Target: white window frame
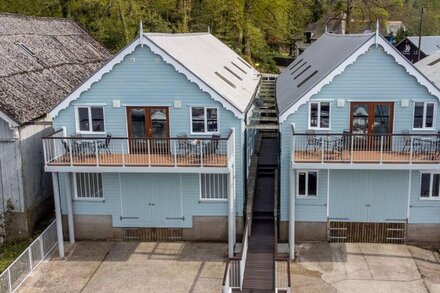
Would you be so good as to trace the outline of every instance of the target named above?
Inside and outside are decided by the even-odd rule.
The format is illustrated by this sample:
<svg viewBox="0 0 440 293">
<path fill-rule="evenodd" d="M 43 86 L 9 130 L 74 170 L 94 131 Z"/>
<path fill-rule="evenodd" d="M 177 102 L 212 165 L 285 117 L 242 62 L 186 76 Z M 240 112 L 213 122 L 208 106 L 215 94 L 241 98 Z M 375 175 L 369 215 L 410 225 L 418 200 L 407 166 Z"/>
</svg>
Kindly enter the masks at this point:
<svg viewBox="0 0 440 293">
<path fill-rule="evenodd" d="M 208 107 L 200 106 L 191 106 L 190 109 L 190 131 L 191 135 L 200 135 L 215 134 L 219 134 L 220 132 L 220 112 L 218 107 L 214 107 L 206 106 Z M 195 108 L 203 108 L 204 110 L 204 132 L 193 132 L 193 128 L 192 109 Z M 216 109 L 217 111 L 217 131 L 212 132 L 208 131 L 207 130 L 208 123 L 207 122 L 207 109 Z"/>
<path fill-rule="evenodd" d="M 297 170 L 296 173 L 296 185 L 296 196 L 297 198 L 306 199 L 314 199 L 318 198 L 319 190 L 319 171 L 317 170 Z M 316 191 L 316 195 L 309 195 L 308 192 L 308 174 L 310 173 L 312 172 L 316 173 L 317 182 Z M 301 173 L 305 173 L 306 175 L 306 180 L 305 185 L 306 183 L 305 193 L 307 194 L 301 195 L 299 193 L 299 174 Z"/>
<path fill-rule="evenodd" d="M 308 129 L 313 130 L 330 130 L 331 128 L 331 116 L 332 118 L 331 110 L 332 106 L 330 105 L 332 104 L 331 101 L 311 101 L 309 102 L 308 113 Z M 320 127 L 321 109 L 321 103 L 328 103 L 329 105 L 329 125 L 326 129 L 326 127 Z M 318 126 L 311 126 L 311 108 L 312 104 L 318 104 Z"/>
<path fill-rule="evenodd" d="M 429 130 L 428 131 L 436 130 L 437 110 L 437 104 L 436 102 L 426 101 L 414 101 L 413 106 L 412 125 L 412 130 L 417 131 Z M 416 128 L 414 127 L 415 113 L 415 109 L 416 103 L 422 103 L 424 104 L 423 113 L 422 127 L 420 128 Z M 434 105 L 433 114 L 433 126 L 431 127 L 425 127 L 426 119 L 427 104 L 432 104 Z"/>
<path fill-rule="evenodd" d="M 78 201 L 96 201 L 101 202 L 105 201 L 104 186 L 103 178 L 102 173 L 92 173 L 94 174 L 98 174 L 96 175 L 101 176 L 102 192 L 102 197 L 82 197 L 78 196 L 77 175 L 78 174 L 92 174 L 90 173 L 79 172 L 75 173 L 72 173 L 73 180 L 73 184 L 74 194 L 73 200 Z"/>
<path fill-rule="evenodd" d="M 209 173 L 200 173 L 199 176 L 199 202 L 227 202 L 228 200 L 229 190 L 228 176 L 227 174 L 223 173 L 207 174 Z M 226 198 L 203 198 L 202 195 L 202 175 L 212 175 L 225 176 L 226 180 Z"/>
<path fill-rule="evenodd" d="M 426 171 L 424 172 L 420 172 L 419 185 L 419 199 L 422 200 L 440 200 L 440 196 L 436 197 L 434 197 L 432 196 L 433 184 L 434 183 L 433 180 L 434 174 L 440 174 L 440 172 L 434 172 Z M 427 197 L 423 197 L 421 196 L 422 180 L 422 175 L 424 174 L 429 174 L 430 176 L 430 181 L 429 196 Z"/>
<path fill-rule="evenodd" d="M 76 133 L 83 134 L 106 134 L 106 129 L 105 108 L 105 104 L 85 104 L 83 105 L 75 105 L 74 112 L 75 110 L 75 121 Z M 92 121 L 91 108 L 102 108 L 103 113 L 104 129 L 103 131 L 93 131 L 92 125 Z M 87 108 L 88 110 L 89 122 L 89 129 L 88 131 L 80 130 L 79 112 L 78 114 L 79 107 L 80 108 Z"/>
</svg>

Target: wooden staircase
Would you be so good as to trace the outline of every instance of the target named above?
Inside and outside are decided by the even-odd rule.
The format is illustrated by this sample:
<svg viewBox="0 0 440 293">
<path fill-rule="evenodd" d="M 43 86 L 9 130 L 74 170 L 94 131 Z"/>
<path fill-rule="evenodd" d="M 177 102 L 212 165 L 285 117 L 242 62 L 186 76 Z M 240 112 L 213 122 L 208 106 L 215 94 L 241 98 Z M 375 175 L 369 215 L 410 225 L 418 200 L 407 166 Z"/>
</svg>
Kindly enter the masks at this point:
<svg viewBox="0 0 440 293">
<path fill-rule="evenodd" d="M 259 98 L 256 103 L 256 107 L 252 112 L 260 114 L 250 118 L 250 122 L 257 122 L 255 123 L 250 123 L 246 128 L 256 128 L 261 130 L 264 132 L 269 131 L 278 131 L 278 120 L 276 104 L 276 75 L 268 74 L 263 74 L 261 83 L 260 88 Z"/>
</svg>

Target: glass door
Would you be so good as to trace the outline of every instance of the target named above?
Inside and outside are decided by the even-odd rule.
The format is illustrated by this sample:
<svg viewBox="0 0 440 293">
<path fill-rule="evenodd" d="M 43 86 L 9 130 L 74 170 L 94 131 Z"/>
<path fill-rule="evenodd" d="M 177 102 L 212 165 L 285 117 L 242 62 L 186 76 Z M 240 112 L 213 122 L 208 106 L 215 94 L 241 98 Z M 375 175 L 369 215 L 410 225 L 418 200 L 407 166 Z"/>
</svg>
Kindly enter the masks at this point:
<svg viewBox="0 0 440 293">
<path fill-rule="evenodd" d="M 150 151 L 163 153 L 169 151 L 169 126 L 168 107 L 127 107 L 127 120 L 128 134 L 130 138 L 130 153 L 147 153 L 148 151 L 147 139 L 150 138 Z"/>
<path fill-rule="evenodd" d="M 367 150 L 377 149 L 380 148 L 382 137 L 383 137 L 384 148 L 388 148 L 391 144 L 391 136 L 382 136 L 385 134 L 391 134 L 393 125 L 393 112 L 394 104 L 391 102 L 351 102 L 351 132 L 354 134 L 362 134 L 358 136 L 354 136 L 355 141 L 353 146 Z"/>
</svg>

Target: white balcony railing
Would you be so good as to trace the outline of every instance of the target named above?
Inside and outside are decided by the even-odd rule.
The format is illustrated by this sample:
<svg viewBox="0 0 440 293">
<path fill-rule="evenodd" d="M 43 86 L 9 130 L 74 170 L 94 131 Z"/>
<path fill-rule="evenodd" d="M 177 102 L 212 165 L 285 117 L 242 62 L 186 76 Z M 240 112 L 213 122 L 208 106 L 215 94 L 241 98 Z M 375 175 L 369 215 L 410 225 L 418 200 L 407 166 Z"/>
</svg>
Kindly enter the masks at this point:
<svg viewBox="0 0 440 293">
<path fill-rule="evenodd" d="M 45 162 L 45 166 L 103 166 L 126 167 L 229 167 L 234 157 L 233 130 L 225 137 L 214 136 L 207 138 L 195 138 L 191 137 L 185 138 L 140 138 L 118 137 L 90 137 L 86 136 L 78 137 L 65 137 L 62 130 L 58 130 L 51 135 L 43 139 Z"/>
<path fill-rule="evenodd" d="M 440 136 L 436 134 L 363 134 L 341 133 L 337 134 L 293 133 L 292 148 L 292 161 L 296 163 L 358 163 L 423 164 L 436 164 L 440 163 Z"/>
</svg>

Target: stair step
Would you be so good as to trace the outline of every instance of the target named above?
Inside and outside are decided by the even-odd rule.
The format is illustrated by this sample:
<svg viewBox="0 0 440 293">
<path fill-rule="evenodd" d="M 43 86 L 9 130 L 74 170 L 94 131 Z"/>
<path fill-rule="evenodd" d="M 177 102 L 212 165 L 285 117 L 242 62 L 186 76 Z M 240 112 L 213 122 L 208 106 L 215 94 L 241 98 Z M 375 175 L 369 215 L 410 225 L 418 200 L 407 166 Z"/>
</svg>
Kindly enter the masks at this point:
<svg viewBox="0 0 440 293">
<path fill-rule="evenodd" d="M 256 108 L 258 109 L 254 109 L 253 111 L 259 113 L 272 113 L 276 114 L 278 112 L 274 109 L 264 109 Z"/>
</svg>

